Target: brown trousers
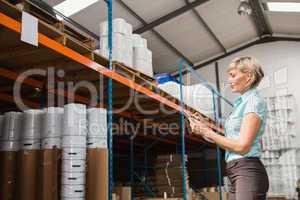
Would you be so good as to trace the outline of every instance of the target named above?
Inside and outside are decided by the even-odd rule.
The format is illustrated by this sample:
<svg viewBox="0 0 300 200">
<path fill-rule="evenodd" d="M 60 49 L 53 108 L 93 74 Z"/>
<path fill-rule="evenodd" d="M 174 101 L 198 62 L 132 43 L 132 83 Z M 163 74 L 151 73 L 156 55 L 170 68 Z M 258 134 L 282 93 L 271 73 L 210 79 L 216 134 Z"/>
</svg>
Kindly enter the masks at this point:
<svg viewBox="0 0 300 200">
<path fill-rule="evenodd" d="M 231 161 L 227 163 L 226 168 L 226 173 L 231 183 L 231 188 L 229 194 L 229 200 L 266 200 L 267 192 L 269 188 L 269 183 L 268 176 L 265 169 L 259 158 L 250 157 L 252 158 L 243 158 Z"/>
</svg>

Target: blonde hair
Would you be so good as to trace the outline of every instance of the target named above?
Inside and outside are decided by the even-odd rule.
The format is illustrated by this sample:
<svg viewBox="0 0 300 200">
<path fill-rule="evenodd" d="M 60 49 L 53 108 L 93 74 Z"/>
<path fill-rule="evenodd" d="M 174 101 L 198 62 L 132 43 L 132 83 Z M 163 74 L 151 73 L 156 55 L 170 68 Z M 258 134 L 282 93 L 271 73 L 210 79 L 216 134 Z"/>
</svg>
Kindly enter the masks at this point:
<svg viewBox="0 0 300 200">
<path fill-rule="evenodd" d="M 264 77 L 264 73 L 258 61 L 254 57 L 246 56 L 241 56 L 243 57 L 238 57 L 232 60 L 228 67 L 227 72 L 228 72 L 233 69 L 237 69 L 241 71 L 243 73 L 250 73 L 251 77 L 252 80 L 250 85 L 249 88 L 253 88 L 257 87 L 263 78 Z"/>
</svg>

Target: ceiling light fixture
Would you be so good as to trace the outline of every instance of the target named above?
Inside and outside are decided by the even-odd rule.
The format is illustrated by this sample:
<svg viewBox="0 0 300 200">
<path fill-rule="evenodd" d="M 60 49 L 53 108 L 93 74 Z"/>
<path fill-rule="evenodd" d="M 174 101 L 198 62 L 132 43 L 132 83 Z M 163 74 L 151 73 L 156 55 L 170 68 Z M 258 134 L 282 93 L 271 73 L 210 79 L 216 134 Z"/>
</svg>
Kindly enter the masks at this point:
<svg viewBox="0 0 300 200">
<path fill-rule="evenodd" d="M 300 12 L 300 3 L 298 2 L 269 2 L 265 3 L 267 4 L 267 9 L 268 11 L 277 12 Z"/>
<path fill-rule="evenodd" d="M 65 16 L 68 17 L 82 10 L 98 1 L 99 0 L 66 0 L 61 3 L 53 7 L 56 10 L 61 13 Z M 61 19 L 58 15 L 57 17 L 60 19 Z"/>
<path fill-rule="evenodd" d="M 239 15 L 251 15 L 252 11 L 252 9 L 248 1 L 249 0 L 240 0 L 240 4 L 237 11 Z"/>
</svg>

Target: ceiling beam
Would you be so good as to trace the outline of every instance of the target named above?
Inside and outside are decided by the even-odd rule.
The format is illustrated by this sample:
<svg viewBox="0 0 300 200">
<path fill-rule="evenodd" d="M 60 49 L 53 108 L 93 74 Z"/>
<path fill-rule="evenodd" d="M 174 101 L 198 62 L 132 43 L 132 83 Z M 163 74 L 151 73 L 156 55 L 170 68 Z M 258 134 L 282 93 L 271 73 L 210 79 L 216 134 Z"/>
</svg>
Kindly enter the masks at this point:
<svg viewBox="0 0 300 200">
<path fill-rule="evenodd" d="M 245 49 L 255 45 L 272 42 L 281 41 L 295 41 L 300 42 L 300 38 L 296 38 L 282 37 L 276 37 L 266 36 L 268 37 L 263 37 L 258 39 L 254 41 L 237 48 L 227 53 L 215 58 L 208 61 L 202 63 L 196 66 L 195 69 L 198 69 L 210 64 L 218 60 Z"/>
<path fill-rule="evenodd" d="M 275 36 L 265 35 L 267 36 L 263 36 L 260 38 L 237 48 L 230 51 L 226 53 L 211 59 L 207 61 L 201 63 L 194 67 L 193 68 L 194 70 L 199 69 L 219 60 L 233 54 L 250 47 L 260 44 L 272 42 L 281 41 L 285 41 L 300 42 L 300 37 L 291 37 L 279 36 Z M 173 76 L 178 77 L 179 76 L 179 72 L 177 70 L 177 72 L 173 74 Z M 184 75 L 188 73 L 189 72 L 186 68 L 182 73 Z"/>
<path fill-rule="evenodd" d="M 192 8 L 192 11 L 195 16 L 199 22 L 205 29 L 215 41 L 225 54 L 227 51 L 225 47 L 221 42 L 218 37 L 217 37 L 209 26 L 201 16 L 195 8 Z M 187 0 L 185 0 L 185 2 L 187 5 L 192 4 Z"/>
<path fill-rule="evenodd" d="M 164 16 L 159 18 L 159 19 L 153 21 L 148 24 L 143 26 L 143 27 L 139 28 L 133 32 L 139 34 L 140 34 L 152 29 L 174 18 L 196 7 L 208 1 L 209 0 L 197 0 L 191 3 L 187 4 L 184 6 Z"/>
<path fill-rule="evenodd" d="M 262 37 L 264 35 L 272 35 L 272 31 L 268 23 L 266 18 L 265 17 L 264 12 L 261 5 L 259 0 L 249 0 L 249 3 L 252 9 L 252 12 L 251 17 L 256 29 L 258 37 Z"/>
<path fill-rule="evenodd" d="M 156 30 L 152 29 L 148 29 L 151 30 L 158 39 L 163 43 L 173 52 L 178 56 L 184 59 L 192 66 L 193 66 L 193 62 L 188 58 L 181 52 L 169 42 L 159 33 Z M 118 1 L 120 4 L 122 6 L 145 26 L 146 26 L 149 24 L 142 18 L 126 4 L 121 0 L 118 0 Z M 103 0 L 105 1 L 107 0 Z"/>
</svg>

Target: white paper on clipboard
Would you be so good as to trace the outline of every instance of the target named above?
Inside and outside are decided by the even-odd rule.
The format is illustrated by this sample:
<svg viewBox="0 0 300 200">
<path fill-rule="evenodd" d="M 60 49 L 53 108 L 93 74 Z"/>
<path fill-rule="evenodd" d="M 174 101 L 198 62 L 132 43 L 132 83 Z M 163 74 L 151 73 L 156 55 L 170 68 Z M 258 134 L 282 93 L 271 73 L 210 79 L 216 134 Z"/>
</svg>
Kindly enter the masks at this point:
<svg viewBox="0 0 300 200">
<path fill-rule="evenodd" d="M 22 14 L 22 18 L 21 35 L 21 41 L 28 43 L 35 46 L 38 46 L 38 19 L 35 17 L 23 11 Z"/>
</svg>

